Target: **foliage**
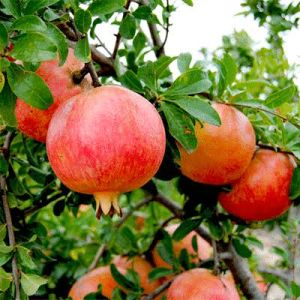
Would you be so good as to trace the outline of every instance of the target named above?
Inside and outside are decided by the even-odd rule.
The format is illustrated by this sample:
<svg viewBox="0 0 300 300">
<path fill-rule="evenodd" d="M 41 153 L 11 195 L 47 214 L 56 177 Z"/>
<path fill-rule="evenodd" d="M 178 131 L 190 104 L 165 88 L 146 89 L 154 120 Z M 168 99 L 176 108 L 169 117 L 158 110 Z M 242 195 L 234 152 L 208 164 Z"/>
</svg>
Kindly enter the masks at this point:
<svg viewBox="0 0 300 300">
<path fill-rule="evenodd" d="M 244 1 L 245 14 L 252 14 L 260 25 L 268 24 L 270 34 L 267 48 L 254 49 L 253 42 L 245 31 L 235 32 L 230 36 L 224 36 L 222 46 L 212 53 L 202 48 L 202 56 L 194 57 L 189 53 L 178 53 L 178 57 L 170 57 L 164 52 L 173 11 L 177 9 L 173 1 L 152 0 L 148 1 L 72 0 L 34 0 L 16 1 L 2 0 L 0 6 L 0 144 L 4 145 L 7 133 L 12 132 L 14 137 L 9 150 L 1 148 L 0 161 L 0 175 L 6 180 L 7 188 L 1 184 L 2 196 L 6 194 L 13 220 L 16 245 L 11 245 L 4 207 L 0 206 L 0 299 L 12 299 L 15 294 L 12 260 L 16 259 L 20 273 L 21 299 L 65 299 L 72 284 L 87 271 L 101 245 L 105 245 L 105 251 L 97 263 L 101 265 L 109 264 L 114 255 L 150 255 L 155 242 L 163 260 L 170 263 L 173 268 L 156 268 L 149 274 L 150 278 L 157 279 L 195 267 L 192 257 L 184 250 L 177 257 L 172 248 L 172 240 L 179 240 L 201 225 L 206 229 L 213 240 L 225 244 L 231 241 L 238 254 L 249 261 L 254 270 L 259 263 L 252 249 L 262 246 L 250 227 L 263 227 L 269 230 L 280 229 L 286 245 L 272 249 L 280 258 L 278 267 L 284 272 L 296 271 L 295 254 L 298 245 L 292 242 L 299 237 L 299 214 L 288 213 L 276 220 L 250 225 L 224 213 L 217 203 L 218 188 L 194 183 L 181 175 L 177 164 L 178 152 L 176 144 L 179 143 L 190 153 L 198 146 L 194 131 L 195 122 L 220 125 L 220 118 L 210 104 L 212 100 L 226 103 L 240 109 L 247 115 L 254 127 L 259 145 L 292 154 L 300 161 L 300 111 L 299 88 L 295 83 L 296 66 L 289 65 L 284 53 L 280 33 L 298 26 L 299 4 L 282 5 L 279 1 Z M 122 195 L 120 201 L 123 211 L 130 216 L 121 225 L 118 217 L 103 217 L 100 222 L 95 219 L 91 196 L 78 194 L 65 187 L 54 175 L 48 162 L 44 145 L 22 135 L 17 129 L 14 110 L 17 97 L 40 109 L 47 109 L 54 101 L 51 92 L 45 83 L 35 72 L 41 62 L 59 57 L 60 65 L 65 63 L 69 40 L 74 47 L 76 57 L 96 70 L 101 84 L 121 84 L 142 95 L 154 104 L 160 113 L 167 131 L 167 149 L 163 163 L 155 178 L 141 189 Z M 127 291 L 115 290 L 113 299 L 140 299 L 142 292 L 136 274 L 130 271 L 125 277 L 112 267 L 115 278 Z M 266 281 L 280 285 L 288 297 L 299 297 L 299 283 L 294 278 L 288 282 L 277 276 L 266 274 Z M 102 24 L 108 24 L 117 30 L 115 49 L 109 51 L 101 39 L 101 33 L 97 29 Z M 297 211 L 299 200 L 299 166 L 294 173 L 291 194 Z M 172 236 L 161 229 L 174 216 L 181 219 L 181 225 Z M 160 201 L 155 201 L 156 196 L 170 199 L 182 210 L 170 209 Z M 145 28 L 145 23 L 156 34 L 166 38 L 163 42 L 151 38 Z M 153 199 L 137 210 L 135 206 L 148 197 Z M 139 217 L 145 221 L 141 229 L 138 225 Z M 194 5 L 192 0 L 182 0 L 187 5 Z M 228 268 L 221 262 L 221 272 Z M 206 266 L 212 268 L 212 261 L 208 261 Z M 90 205 L 86 212 L 82 205 Z"/>
</svg>

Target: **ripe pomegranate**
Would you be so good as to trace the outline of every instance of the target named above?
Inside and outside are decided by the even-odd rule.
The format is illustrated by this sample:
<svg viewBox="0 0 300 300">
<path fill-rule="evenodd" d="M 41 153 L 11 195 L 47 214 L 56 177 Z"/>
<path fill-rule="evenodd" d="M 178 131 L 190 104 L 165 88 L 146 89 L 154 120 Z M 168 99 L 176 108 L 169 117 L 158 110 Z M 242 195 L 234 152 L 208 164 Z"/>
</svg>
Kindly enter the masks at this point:
<svg viewBox="0 0 300 300">
<path fill-rule="evenodd" d="M 281 215 L 288 209 L 291 204 L 289 197 L 289 190 L 294 168 L 292 163 L 288 155 L 281 153 L 277 153 L 271 150 L 258 150 L 246 171 L 237 181 L 233 183 L 232 191 L 228 193 L 220 192 L 219 200 L 224 209 L 230 213 L 246 221 L 261 221 L 275 218 Z"/>
<path fill-rule="evenodd" d="M 112 295 L 113 291 L 118 285 L 111 274 L 109 266 L 102 266 L 86 274 L 77 281 L 72 287 L 69 293 L 69 297 L 70 297 L 74 300 L 83 300 L 85 296 L 91 293 L 94 293 L 98 291 L 98 287 L 101 283 L 102 287 L 102 294 L 106 297 L 110 299 Z M 119 272 L 125 274 L 127 270 L 118 267 Z"/>
<path fill-rule="evenodd" d="M 42 62 L 36 72 L 46 83 L 52 93 L 54 101 L 52 105 L 47 109 L 43 110 L 33 107 L 20 99 L 17 99 L 16 104 L 15 112 L 19 130 L 26 135 L 40 142 L 45 142 L 49 123 L 53 114 L 59 105 L 73 96 L 78 94 L 87 89 L 91 88 L 90 79 L 83 79 L 80 84 L 75 84 L 73 81 L 73 74 L 83 68 L 84 64 L 75 57 L 73 49 L 70 48 L 69 50 L 67 59 L 63 66 L 59 66 L 58 59 Z"/>
<path fill-rule="evenodd" d="M 148 275 L 153 268 L 152 267 L 149 262 L 142 258 L 137 256 L 131 259 L 130 259 L 126 257 L 117 256 L 113 261 L 117 268 L 128 269 L 132 269 L 137 272 L 140 278 L 140 282 L 141 286 L 146 294 L 153 292 L 154 290 L 160 286 L 160 282 L 158 280 L 154 281 L 150 281 L 148 278 Z"/>
<path fill-rule="evenodd" d="M 101 211 L 105 214 L 116 212 L 120 214 L 120 210 L 117 201 L 119 193 L 133 190 L 143 185 L 152 178 L 157 171 L 163 158 L 165 147 L 165 133 L 162 121 L 156 109 L 143 97 L 125 88 L 117 86 L 102 86 L 73 97 L 61 105 L 54 114 L 49 126 L 47 138 L 47 151 L 50 163 L 57 177 L 69 188 L 80 193 L 94 194 L 97 204 L 97 216 L 100 217 Z"/>
<path fill-rule="evenodd" d="M 192 269 L 181 274 L 176 277 L 169 288 L 167 292 L 167 300 L 201 300 L 199 299 L 208 300 L 239 300 L 240 298 L 234 284 L 223 277 L 219 277 L 212 274 L 209 270 L 205 269 Z"/>
<path fill-rule="evenodd" d="M 180 241 L 173 241 L 173 246 L 174 254 L 178 257 L 181 251 L 181 250 L 186 249 L 189 254 L 192 255 L 196 255 L 196 254 L 192 246 L 192 238 L 196 235 L 197 242 L 198 248 L 198 257 L 202 260 L 207 259 L 211 256 L 212 252 L 212 248 L 209 243 L 202 238 L 195 232 L 191 232 L 185 237 Z M 157 267 L 166 267 L 166 268 L 170 267 L 170 265 L 162 259 L 156 250 L 154 250 L 153 253 L 153 258 L 154 262 Z M 171 235 L 173 234 L 178 226 L 178 224 L 173 224 L 166 227 L 165 230 Z M 195 258 L 191 260 L 196 263 L 198 259 L 199 258 Z"/>
<path fill-rule="evenodd" d="M 248 118 L 243 113 L 232 107 L 224 104 L 214 103 L 211 105 L 218 113 L 222 123 L 220 127 L 204 123 L 203 127 L 197 122 L 195 126 L 195 132 L 198 143 L 196 150 L 189 154 L 183 147 L 179 145 L 180 156 L 181 156 L 179 163 L 183 174 L 194 181 L 205 184 L 220 185 L 229 183 L 239 178 L 246 169 L 250 162 L 255 150 L 255 132 Z"/>
</svg>

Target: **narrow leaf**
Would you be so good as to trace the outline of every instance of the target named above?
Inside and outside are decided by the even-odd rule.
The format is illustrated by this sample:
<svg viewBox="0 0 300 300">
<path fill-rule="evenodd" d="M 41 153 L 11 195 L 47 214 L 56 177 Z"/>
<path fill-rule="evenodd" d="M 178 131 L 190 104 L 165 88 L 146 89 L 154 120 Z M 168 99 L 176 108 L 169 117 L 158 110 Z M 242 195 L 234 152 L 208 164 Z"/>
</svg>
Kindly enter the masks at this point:
<svg viewBox="0 0 300 300">
<path fill-rule="evenodd" d="M 189 95 L 199 93 L 206 91 L 210 88 L 212 83 L 209 79 L 205 78 L 204 79 L 204 75 L 202 71 L 198 69 L 191 69 L 184 73 L 176 79 L 169 89 L 163 94 L 167 97 L 169 97 L 181 95 Z"/>
<path fill-rule="evenodd" d="M 16 127 L 17 124 L 15 115 L 15 111 L 16 97 L 12 92 L 8 82 L 6 81 L 5 80 L 5 84 L 0 94 L 0 113 L 1 117 L 7 125 L 12 127 Z"/>
<path fill-rule="evenodd" d="M 192 152 L 197 146 L 197 140 L 195 136 L 194 127 L 193 121 L 189 115 L 175 105 L 174 104 L 163 102 L 165 103 L 161 103 L 161 108 L 165 116 L 167 121 L 170 134 L 187 150 L 185 151 Z"/>
<path fill-rule="evenodd" d="M 128 14 L 122 22 L 120 26 L 120 33 L 123 38 L 127 39 L 131 39 L 135 36 L 136 28 L 136 22 L 134 17 L 130 14 Z"/>
<path fill-rule="evenodd" d="M 89 30 L 90 27 L 92 22 L 92 18 L 91 13 L 87 10 L 80 9 L 76 11 L 75 18 L 74 17 L 75 24 L 77 28 L 80 32 L 85 33 Z"/>
<path fill-rule="evenodd" d="M 293 85 L 288 87 L 273 93 L 265 100 L 265 105 L 266 105 L 271 108 L 275 108 L 280 106 L 281 105 L 286 102 L 289 102 L 294 96 L 296 91 L 296 87 Z"/>
<path fill-rule="evenodd" d="M 144 92 L 143 87 L 139 79 L 135 73 L 131 70 L 128 70 L 119 78 L 121 83 L 125 86 L 132 90 L 133 90 L 139 93 L 143 93 Z"/>
<path fill-rule="evenodd" d="M 300 166 L 296 167 L 298 168 L 295 168 L 293 175 L 290 189 L 289 198 L 292 200 L 294 200 L 300 197 Z"/>
<path fill-rule="evenodd" d="M 51 93 L 48 87 L 41 77 L 36 74 L 32 72 L 23 70 L 21 67 L 15 64 L 11 64 L 11 65 L 7 72 L 8 77 L 8 81 L 13 92 L 20 98 L 29 104 L 40 109 L 47 109 L 53 102 L 53 98 Z"/>
<path fill-rule="evenodd" d="M 221 125 L 221 121 L 219 116 L 217 112 L 215 111 L 211 105 L 201 98 L 200 97 L 196 97 L 180 96 L 175 100 L 171 102 L 175 104 L 188 113 L 197 120 L 201 122 L 205 122 L 214 125 L 218 126 Z"/>
<path fill-rule="evenodd" d="M 7 46 L 8 42 L 8 33 L 6 28 L 1 22 L 0 25 L 0 51 L 4 51 L 2 50 Z"/>
<path fill-rule="evenodd" d="M 171 269 L 166 268 L 162 267 L 157 267 L 159 268 L 154 268 L 148 275 L 148 277 L 150 281 L 154 281 L 163 277 L 165 277 L 173 274 L 173 270 Z"/>
<path fill-rule="evenodd" d="M 43 285 L 47 283 L 47 280 L 42 277 L 39 276 L 34 274 L 26 274 L 22 272 L 21 273 L 21 285 L 26 295 L 31 296 L 35 294 L 41 285 Z"/>
<path fill-rule="evenodd" d="M 9 288 L 12 281 L 12 276 L 11 274 L 6 272 L 1 266 L 0 269 L 0 291 L 4 292 Z"/>
<path fill-rule="evenodd" d="M 181 222 L 178 228 L 177 227 L 174 233 L 173 232 L 172 238 L 177 241 L 179 241 L 183 239 L 184 237 L 197 228 L 198 228 L 202 221 L 202 219 L 198 218 L 194 219 L 188 219 Z"/>
<path fill-rule="evenodd" d="M 180 72 L 182 73 L 188 70 L 191 62 L 192 60 L 192 55 L 189 53 L 183 53 L 179 55 L 177 59 L 177 65 Z"/>
<path fill-rule="evenodd" d="M 94 15 L 103 15 L 110 14 L 122 9 L 126 2 L 126 0 L 113 0 L 115 1 L 109 0 L 96 0 L 92 2 L 89 7 L 89 11 Z"/>
<path fill-rule="evenodd" d="M 29 0 L 28 2 L 27 0 L 27 5 L 25 8 L 24 14 L 29 15 L 27 14 L 31 14 L 37 11 L 42 8 L 50 6 L 58 2 L 60 0 L 38 0 L 40 1 L 34 0 Z"/>
<path fill-rule="evenodd" d="M 47 27 L 43 20 L 37 16 L 31 15 L 26 15 L 28 16 L 24 16 L 18 19 L 12 24 L 11 29 L 12 30 L 18 30 L 26 32 L 35 31 L 42 32 L 40 31 L 44 31 L 48 28 Z"/>
<path fill-rule="evenodd" d="M 76 43 L 74 52 L 76 57 L 83 62 L 86 63 L 90 61 L 91 61 L 91 52 L 89 46 L 88 40 L 86 36 L 85 38 L 84 38 L 80 40 Z"/>
</svg>

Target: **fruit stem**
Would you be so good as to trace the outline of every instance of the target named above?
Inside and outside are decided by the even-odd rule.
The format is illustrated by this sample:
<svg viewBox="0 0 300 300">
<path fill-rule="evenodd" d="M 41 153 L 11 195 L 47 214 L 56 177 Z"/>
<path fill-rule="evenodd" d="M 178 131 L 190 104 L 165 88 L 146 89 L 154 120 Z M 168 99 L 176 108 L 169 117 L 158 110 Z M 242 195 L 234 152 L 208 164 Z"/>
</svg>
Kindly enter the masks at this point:
<svg viewBox="0 0 300 300">
<path fill-rule="evenodd" d="M 115 214 L 115 213 L 120 216 L 122 215 L 122 212 L 120 208 L 118 203 L 118 199 L 120 194 L 119 192 L 98 192 L 93 194 L 96 202 L 96 216 L 99 220 L 103 212 L 104 216 L 105 215 L 109 214 L 111 216 Z"/>
</svg>

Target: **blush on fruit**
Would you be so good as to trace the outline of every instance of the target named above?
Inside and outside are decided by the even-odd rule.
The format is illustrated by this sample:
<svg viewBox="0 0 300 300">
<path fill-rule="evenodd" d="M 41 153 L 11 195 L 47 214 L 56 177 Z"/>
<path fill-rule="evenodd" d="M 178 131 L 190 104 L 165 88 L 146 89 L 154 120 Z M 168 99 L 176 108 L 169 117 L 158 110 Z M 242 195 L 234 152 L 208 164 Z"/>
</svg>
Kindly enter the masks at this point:
<svg viewBox="0 0 300 300">
<path fill-rule="evenodd" d="M 271 150 L 258 150 L 246 171 L 237 181 L 233 183 L 231 192 L 227 193 L 223 192 L 219 194 L 219 200 L 224 209 L 230 213 L 246 221 L 262 221 L 275 218 L 287 211 L 291 204 L 289 197 L 289 191 L 294 169 L 291 159 L 288 155 L 281 153 L 277 153 Z"/>
</svg>

